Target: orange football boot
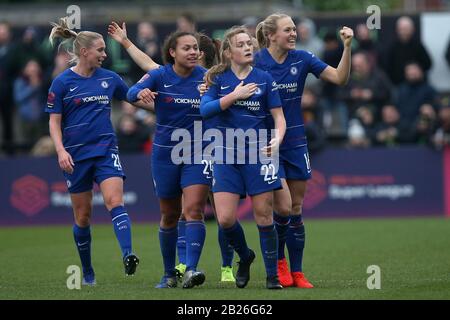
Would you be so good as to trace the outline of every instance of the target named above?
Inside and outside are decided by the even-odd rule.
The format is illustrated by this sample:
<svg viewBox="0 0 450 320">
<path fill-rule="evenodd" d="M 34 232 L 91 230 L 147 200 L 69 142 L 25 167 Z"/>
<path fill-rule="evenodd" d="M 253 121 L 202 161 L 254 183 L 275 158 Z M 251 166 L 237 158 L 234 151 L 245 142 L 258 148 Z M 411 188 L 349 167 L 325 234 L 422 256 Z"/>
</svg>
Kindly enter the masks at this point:
<svg viewBox="0 0 450 320">
<path fill-rule="evenodd" d="M 287 263 L 286 258 L 276 261 L 278 262 L 277 271 L 280 284 L 284 287 L 289 287 L 294 285 L 294 280 L 289 270 Z"/>
<path fill-rule="evenodd" d="M 305 276 L 303 272 L 293 272 L 291 273 L 293 280 L 293 284 L 295 287 L 302 288 L 314 288 L 314 287 L 308 280 Z"/>
</svg>

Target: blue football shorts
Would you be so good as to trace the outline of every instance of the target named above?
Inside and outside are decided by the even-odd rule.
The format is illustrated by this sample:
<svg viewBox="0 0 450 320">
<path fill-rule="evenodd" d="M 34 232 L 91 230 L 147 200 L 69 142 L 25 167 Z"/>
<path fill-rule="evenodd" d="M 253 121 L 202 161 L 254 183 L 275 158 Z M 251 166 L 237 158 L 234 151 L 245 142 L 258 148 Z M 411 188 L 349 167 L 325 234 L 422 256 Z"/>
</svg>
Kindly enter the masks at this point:
<svg viewBox="0 0 450 320">
<path fill-rule="evenodd" d="M 103 181 L 111 177 L 119 177 L 126 178 L 120 160 L 119 155 L 116 151 L 109 150 L 105 156 L 91 158 L 75 162 L 74 170 L 72 174 L 63 171 L 64 176 L 70 193 L 80 193 L 92 190 L 94 181 L 99 185 Z"/>
<path fill-rule="evenodd" d="M 153 182 L 156 194 L 158 198 L 168 199 L 175 198 L 181 195 L 183 189 L 189 186 L 200 184 L 210 186 L 211 174 L 204 172 L 206 166 L 198 164 L 181 164 L 177 165 L 170 163 L 152 162 L 151 170 L 152 172 Z"/>
<path fill-rule="evenodd" d="M 190 157 L 191 164 L 186 163 L 174 164 L 171 153 L 172 149 L 154 145 L 152 153 L 151 166 L 151 170 L 155 192 L 158 198 L 168 199 L 175 198 L 181 195 L 183 189 L 189 186 L 198 184 L 211 186 L 212 177 L 211 168 L 211 162 L 204 160 L 195 165 L 193 156 Z"/>
<path fill-rule="evenodd" d="M 298 148 L 285 150 L 280 150 L 279 163 L 279 174 L 280 178 L 291 180 L 309 180 L 311 177 L 311 169 L 308 150 L 306 145 Z"/>
<path fill-rule="evenodd" d="M 267 164 L 219 164 L 213 163 L 213 192 L 227 192 L 237 194 L 244 198 L 247 195 L 252 196 L 266 192 L 277 190 L 282 188 L 280 179 L 275 165 L 271 163 Z"/>
</svg>

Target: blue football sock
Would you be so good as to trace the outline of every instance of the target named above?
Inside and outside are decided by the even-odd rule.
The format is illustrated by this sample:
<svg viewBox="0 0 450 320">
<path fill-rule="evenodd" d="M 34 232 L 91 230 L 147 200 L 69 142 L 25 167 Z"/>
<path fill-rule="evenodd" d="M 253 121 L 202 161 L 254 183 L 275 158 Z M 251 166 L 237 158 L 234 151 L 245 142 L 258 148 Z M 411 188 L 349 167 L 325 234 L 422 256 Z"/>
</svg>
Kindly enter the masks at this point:
<svg viewBox="0 0 450 320">
<path fill-rule="evenodd" d="M 303 254 L 305 243 L 305 228 L 302 219 L 302 215 L 291 215 L 291 220 L 286 242 L 289 254 L 290 268 L 291 272 L 302 272 L 302 264 Z"/>
<path fill-rule="evenodd" d="M 84 227 L 80 227 L 75 224 L 73 227 L 73 233 L 74 239 L 80 258 L 84 275 L 93 272 L 91 261 L 91 239 L 90 226 Z"/>
<path fill-rule="evenodd" d="M 187 221 L 186 224 L 186 271 L 192 270 L 196 271 L 203 247 L 205 239 L 206 233 L 205 225 L 203 221 Z"/>
<path fill-rule="evenodd" d="M 175 276 L 175 268 L 176 250 L 176 246 L 178 234 L 177 227 L 166 229 L 159 227 L 159 233 L 160 247 L 164 265 L 165 275 L 171 277 Z"/>
<path fill-rule="evenodd" d="M 224 233 L 226 238 L 233 248 L 238 254 L 241 260 L 241 261 L 245 261 L 249 259 L 250 252 L 246 242 L 245 235 L 241 226 L 239 222 L 237 221 L 232 227 L 228 228 L 223 228 Z"/>
<path fill-rule="evenodd" d="M 276 229 L 278 234 L 278 260 L 281 260 L 285 258 L 285 247 L 288 230 L 289 230 L 290 216 L 282 216 L 274 212 L 273 215 L 274 220 Z"/>
<path fill-rule="evenodd" d="M 218 240 L 221 252 L 222 260 L 222 267 L 231 267 L 234 255 L 234 250 L 232 246 L 227 239 L 224 233 L 224 232 L 223 228 L 219 225 L 218 226 Z"/>
<path fill-rule="evenodd" d="M 259 234 L 261 251 L 263 256 L 265 266 L 267 275 L 267 277 L 272 277 L 277 275 L 277 261 L 278 257 L 277 253 L 278 249 L 278 241 L 277 232 L 275 227 L 273 224 L 268 226 L 262 226 L 258 225 Z"/>
<path fill-rule="evenodd" d="M 179 220 L 178 223 L 178 229 L 177 250 L 179 263 L 186 264 L 186 239 L 185 234 L 186 236 L 186 229 L 185 231 L 186 225 L 186 220 Z"/>
<path fill-rule="evenodd" d="M 123 258 L 132 252 L 131 224 L 130 219 L 124 206 L 120 206 L 113 208 L 110 212 L 115 233 L 120 246 L 122 253 Z"/>
</svg>

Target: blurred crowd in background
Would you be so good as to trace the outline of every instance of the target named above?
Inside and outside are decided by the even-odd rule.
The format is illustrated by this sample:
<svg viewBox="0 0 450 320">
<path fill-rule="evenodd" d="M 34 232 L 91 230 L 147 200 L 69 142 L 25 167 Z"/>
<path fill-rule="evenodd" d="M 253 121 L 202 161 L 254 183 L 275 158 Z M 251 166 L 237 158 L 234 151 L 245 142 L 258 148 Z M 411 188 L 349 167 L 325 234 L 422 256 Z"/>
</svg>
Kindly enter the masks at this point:
<svg viewBox="0 0 450 320">
<path fill-rule="evenodd" d="M 394 42 L 381 44 L 377 40 L 377 30 L 369 30 L 365 23 L 354 26 L 351 75 L 347 86 L 339 87 L 316 79 L 309 74 L 302 99 L 302 106 L 310 152 L 314 153 L 329 146 L 341 146 L 351 148 L 364 148 L 372 146 L 425 145 L 438 149 L 450 144 L 450 104 L 448 92 L 437 92 L 430 84 L 428 73 L 433 63 L 417 32 L 411 17 L 403 16 L 396 21 Z M 45 35 L 34 27 L 27 27 L 21 35 L 13 36 L 9 24 L 0 22 L 0 80 L 1 156 L 28 154 L 38 156 L 54 154 L 53 145 L 48 133 L 48 115 L 44 113 L 48 89 L 52 81 L 57 75 L 70 66 L 68 53 L 51 47 Z M 150 153 L 155 124 L 155 115 L 149 112 L 136 109 L 126 102 L 115 102 L 113 107 L 113 122 L 116 128 L 121 153 Z M 341 58 L 343 47 L 336 28 L 319 36 L 314 21 L 310 19 L 297 19 L 298 49 L 310 51 L 332 67 L 337 67 Z M 141 22 L 133 26 L 135 30 L 129 30 L 130 39 L 157 62 L 161 64 L 161 46 L 164 39 L 159 36 L 157 28 L 151 22 Z M 114 60 L 117 54 L 109 52 L 109 58 L 104 66 L 121 74 L 129 85 L 135 83 L 144 73 L 122 50 L 119 61 Z M 196 31 L 195 18 L 189 14 L 182 14 L 172 29 Z M 253 33 L 259 20 L 255 17 L 248 17 L 241 21 Z M 118 63 L 129 59 L 129 68 L 124 72 Z M 450 41 L 447 45 L 445 58 L 450 67 Z"/>
</svg>

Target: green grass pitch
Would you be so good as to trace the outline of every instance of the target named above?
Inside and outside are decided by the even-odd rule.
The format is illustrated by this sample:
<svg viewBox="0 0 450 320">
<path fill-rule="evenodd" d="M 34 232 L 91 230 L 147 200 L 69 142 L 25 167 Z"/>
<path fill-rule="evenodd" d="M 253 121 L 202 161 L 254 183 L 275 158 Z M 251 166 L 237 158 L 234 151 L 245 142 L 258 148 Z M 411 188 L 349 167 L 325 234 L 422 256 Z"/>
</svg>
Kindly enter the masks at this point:
<svg viewBox="0 0 450 320">
<path fill-rule="evenodd" d="M 366 219 L 320 220 L 306 219 L 307 246 L 305 251 L 304 270 L 310 280 L 317 288 L 311 289 L 288 288 L 277 291 L 265 290 L 265 274 L 259 246 L 258 232 L 254 222 L 243 223 L 249 245 L 256 250 L 257 258 L 252 266 L 251 279 L 246 289 L 237 289 L 234 284 L 220 284 L 220 253 L 217 242 L 217 228 L 214 222 L 207 223 L 207 237 L 199 266 L 206 273 L 206 281 L 202 286 L 191 289 L 154 289 L 162 274 L 162 260 L 160 255 L 157 224 L 133 224 L 133 241 L 135 251 L 142 261 L 134 277 L 124 277 L 120 251 L 111 225 L 92 225 L 92 257 L 97 279 L 97 286 L 70 291 L 66 286 L 67 277 L 66 270 L 69 265 L 81 265 L 72 238 L 71 226 L 0 228 L 0 299 L 120 299 L 223 300 L 332 299 L 450 299 L 450 219 L 438 218 L 406 218 L 402 219 Z M 381 290 L 369 290 L 366 285 L 368 276 L 367 267 L 371 265 L 378 265 L 381 269 Z"/>
</svg>

